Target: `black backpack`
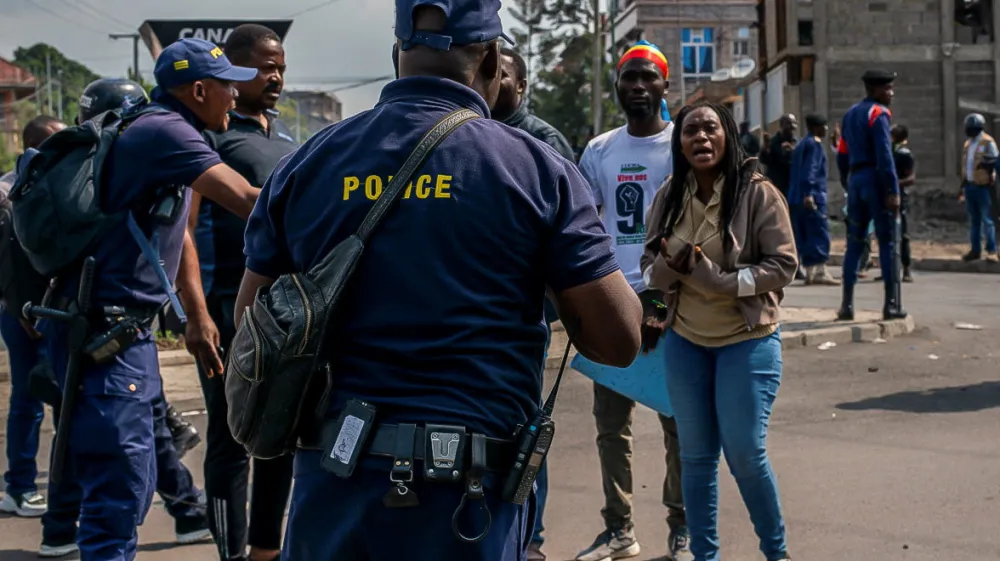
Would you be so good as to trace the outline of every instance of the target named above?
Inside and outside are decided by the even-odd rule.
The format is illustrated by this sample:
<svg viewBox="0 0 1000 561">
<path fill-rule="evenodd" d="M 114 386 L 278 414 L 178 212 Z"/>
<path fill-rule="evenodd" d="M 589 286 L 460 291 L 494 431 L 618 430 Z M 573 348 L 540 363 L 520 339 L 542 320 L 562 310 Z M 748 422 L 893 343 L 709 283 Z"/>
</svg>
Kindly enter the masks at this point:
<svg viewBox="0 0 1000 561">
<path fill-rule="evenodd" d="M 169 110 L 152 104 L 145 104 L 131 109 L 107 111 L 79 125 L 57 132 L 44 141 L 19 175 L 9 197 L 12 204 L 13 228 L 24 254 L 36 272 L 44 278 L 53 277 L 80 263 L 93 249 L 108 227 L 121 220 L 126 213 L 108 215 L 101 209 L 102 167 L 113 144 L 127 124 L 142 115 Z"/>
<path fill-rule="evenodd" d="M 0 296 L 7 311 L 16 317 L 22 317 L 23 306 L 29 302 L 40 303 L 45 292 L 48 280 L 35 270 L 28 259 L 15 234 L 13 223 L 13 206 L 6 191 L 0 195 Z"/>
</svg>

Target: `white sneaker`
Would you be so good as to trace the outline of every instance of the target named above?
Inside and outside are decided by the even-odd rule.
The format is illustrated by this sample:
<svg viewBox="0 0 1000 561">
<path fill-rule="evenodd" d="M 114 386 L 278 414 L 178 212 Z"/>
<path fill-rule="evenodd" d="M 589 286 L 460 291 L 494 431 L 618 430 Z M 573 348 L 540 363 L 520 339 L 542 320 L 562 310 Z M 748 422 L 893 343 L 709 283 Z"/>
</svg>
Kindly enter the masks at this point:
<svg viewBox="0 0 1000 561">
<path fill-rule="evenodd" d="M 78 552 L 79 549 L 76 543 L 71 543 L 59 545 L 49 545 L 44 543 L 39 547 L 38 556 L 44 558 L 56 558 L 66 556 Z"/>
<path fill-rule="evenodd" d="M 47 503 L 44 497 L 36 492 L 29 492 L 18 496 L 10 494 L 6 494 L 0 504 L 0 512 L 11 513 L 21 517 L 39 517 L 43 515 L 47 508 Z"/>
<path fill-rule="evenodd" d="M 176 543 L 180 545 L 187 545 L 211 538 L 211 533 L 209 529 L 202 529 L 184 533 L 176 533 Z"/>
</svg>

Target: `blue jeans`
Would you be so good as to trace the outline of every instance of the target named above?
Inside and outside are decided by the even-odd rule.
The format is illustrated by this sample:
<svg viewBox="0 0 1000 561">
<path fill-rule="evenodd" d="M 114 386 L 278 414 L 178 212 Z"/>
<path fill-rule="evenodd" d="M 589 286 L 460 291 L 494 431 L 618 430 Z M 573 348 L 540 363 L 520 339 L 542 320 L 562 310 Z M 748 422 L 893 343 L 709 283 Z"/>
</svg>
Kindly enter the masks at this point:
<svg viewBox="0 0 1000 561">
<path fill-rule="evenodd" d="M 44 346 L 41 340 L 32 339 L 13 315 L 3 311 L 0 315 L 0 331 L 6 346 L 9 360 L 11 391 L 6 430 L 6 451 L 8 468 L 4 476 L 7 494 L 20 495 L 37 491 L 35 480 L 37 476 L 36 456 L 39 449 L 40 429 L 44 416 L 43 403 L 29 394 L 29 377 L 32 370 L 44 357 Z"/>
<path fill-rule="evenodd" d="M 990 186 L 984 187 L 966 183 L 964 189 L 967 211 L 970 223 L 970 239 L 972 254 L 982 254 L 982 238 L 984 233 L 986 238 L 986 252 L 991 253 L 997 253 L 997 245 L 996 228 L 991 207 Z"/>
<path fill-rule="evenodd" d="M 776 561 L 786 556 L 785 526 L 782 515 L 776 479 L 767 457 L 765 443 L 771 408 L 779 388 L 782 366 L 780 333 L 719 348 L 708 348 L 693 344 L 671 330 L 666 334 L 667 383 L 674 407 L 681 448 L 682 484 L 688 526 L 691 536 L 690 549 L 696 561 L 716 561 L 720 560 L 717 524 L 718 502 L 718 471 L 720 448 L 725 455 L 760 541 L 760 548 L 768 561 Z"/>
</svg>

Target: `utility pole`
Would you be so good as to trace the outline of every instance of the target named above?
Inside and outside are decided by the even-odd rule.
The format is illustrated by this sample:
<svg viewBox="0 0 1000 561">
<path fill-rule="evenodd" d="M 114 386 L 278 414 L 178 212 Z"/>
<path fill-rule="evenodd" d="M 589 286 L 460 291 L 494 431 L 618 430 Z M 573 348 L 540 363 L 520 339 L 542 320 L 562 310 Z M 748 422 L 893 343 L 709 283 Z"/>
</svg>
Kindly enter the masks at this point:
<svg viewBox="0 0 1000 561">
<path fill-rule="evenodd" d="M 63 120 L 63 93 L 64 89 L 63 86 L 63 70 L 57 70 L 58 82 L 57 112 L 58 119 L 61 121 Z"/>
<path fill-rule="evenodd" d="M 141 40 L 141 36 L 137 33 L 133 33 L 129 34 L 109 34 L 109 38 L 114 40 L 123 39 L 132 39 L 133 43 L 133 75 L 132 80 L 137 82 L 141 81 L 139 63 L 139 41 Z"/>
<path fill-rule="evenodd" d="M 47 109 L 47 114 L 51 115 L 53 113 L 52 94 L 51 58 L 49 49 L 46 52 L 46 87 Z"/>
<path fill-rule="evenodd" d="M 596 136 L 602 133 L 602 126 L 603 122 L 602 107 L 603 60 L 602 39 L 601 32 L 602 32 L 600 4 L 600 0 L 592 0 L 592 6 L 594 18 L 593 68 L 592 75 L 592 98 L 593 134 Z"/>
</svg>

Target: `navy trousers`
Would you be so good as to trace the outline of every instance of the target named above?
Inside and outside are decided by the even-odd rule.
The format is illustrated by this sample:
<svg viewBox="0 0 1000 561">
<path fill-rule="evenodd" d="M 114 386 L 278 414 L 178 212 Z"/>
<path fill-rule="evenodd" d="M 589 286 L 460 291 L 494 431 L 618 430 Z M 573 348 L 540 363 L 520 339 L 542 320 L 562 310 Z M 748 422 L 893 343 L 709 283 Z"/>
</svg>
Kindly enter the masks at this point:
<svg viewBox="0 0 1000 561">
<path fill-rule="evenodd" d="M 801 267 L 810 267 L 825 264 L 829 259 L 831 241 L 830 237 L 826 204 L 821 204 L 814 210 L 810 210 L 802 205 L 795 205 L 791 207 L 791 215 L 795 240 L 799 255 Z"/>
<path fill-rule="evenodd" d="M 869 225 L 874 221 L 874 228 L 879 246 L 879 259 L 884 283 L 891 286 L 894 282 L 894 246 L 893 235 L 895 224 L 894 212 L 885 208 L 884 195 L 877 185 L 874 168 L 866 168 L 852 173 L 849 180 L 847 244 L 843 266 L 843 281 L 846 286 L 856 284 L 862 255 L 866 244 Z"/>
<path fill-rule="evenodd" d="M 389 481 L 389 460 L 381 470 L 366 464 L 359 466 L 350 479 L 342 479 L 324 470 L 320 465 L 321 452 L 298 450 L 295 455 L 295 472 L 290 511 L 282 556 L 282 561 L 395 561 L 401 559 L 416 561 L 524 561 L 533 527 L 534 495 L 524 507 L 503 502 L 499 497 L 498 483 L 487 478 L 484 482 L 486 497 L 481 501 L 470 501 L 458 517 L 459 527 L 467 537 L 477 536 L 484 528 L 486 520 L 483 508 L 488 507 L 492 522 L 487 536 L 477 544 L 463 543 L 452 532 L 452 518 L 462 499 L 464 484 L 428 483 L 417 475 L 409 487 L 419 497 L 419 506 L 404 508 L 386 508 L 382 498 L 395 487 Z M 415 470 L 423 469 L 418 461 Z"/>
<path fill-rule="evenodd" d="M 163 498 L 165 510 L 177 521 L 205 519 L 206 511 L 203 498 L 194 483 L 191 473 L 181 461 L 173 444 L 172 436 L 166 421 L 167 403 L 162 391 L 153 404 L 156 466 L 156 492 Z M 43 542 L 49 544 L 60 544 L 75 541 L 77 533 L 77 523 L 81 510 L 81 487 L 73 472 L 57 485 L 50 482 L 50 493 L 49 507 L 42 519 L 43 533 Z"/>
<path fill-rule="evenodd" d="M 32 370 L 44 356 L 44 346 L 41 340 L 32 339 L 15 316 L 4 311 L 0 315 L 0 329 L 8 354 L 11 390 L 5 437 L 6 442 L 7 470 L 4 475 L 7 494 L 20 495 L 37 491 L 36 478 L 38 473 L 36 459 L 39 448 L 40 429 L 44 416 L 43 403 L 29 394 L 29 377 Z"/>
<path fill-rule="evenodd" d="M 156 459 L 155 402 L 161 398 L 162 389 L 156 345 L 150 332 L 142 334 L 141 340 L 108 363 L 101 365 L 85 364 L 80 371 L 80 390 L 74 410 L 60 412 L 72 416 L 66 473 L 75 473 L 80 495 L 78 543 L 81 561 L 131 561 L 136 557 L 137 527 L 142 524 L 150 507 L 157 474 Z M 51 361 L 58 382 L 64 385 L 68 359 L 65 326 L 42 321 Z M 50 489 L 50 496 L 58 495 L 61 489 Z M 63 478 L 61 487 L 67 487 L 70 477 Z"/>
</svg>

